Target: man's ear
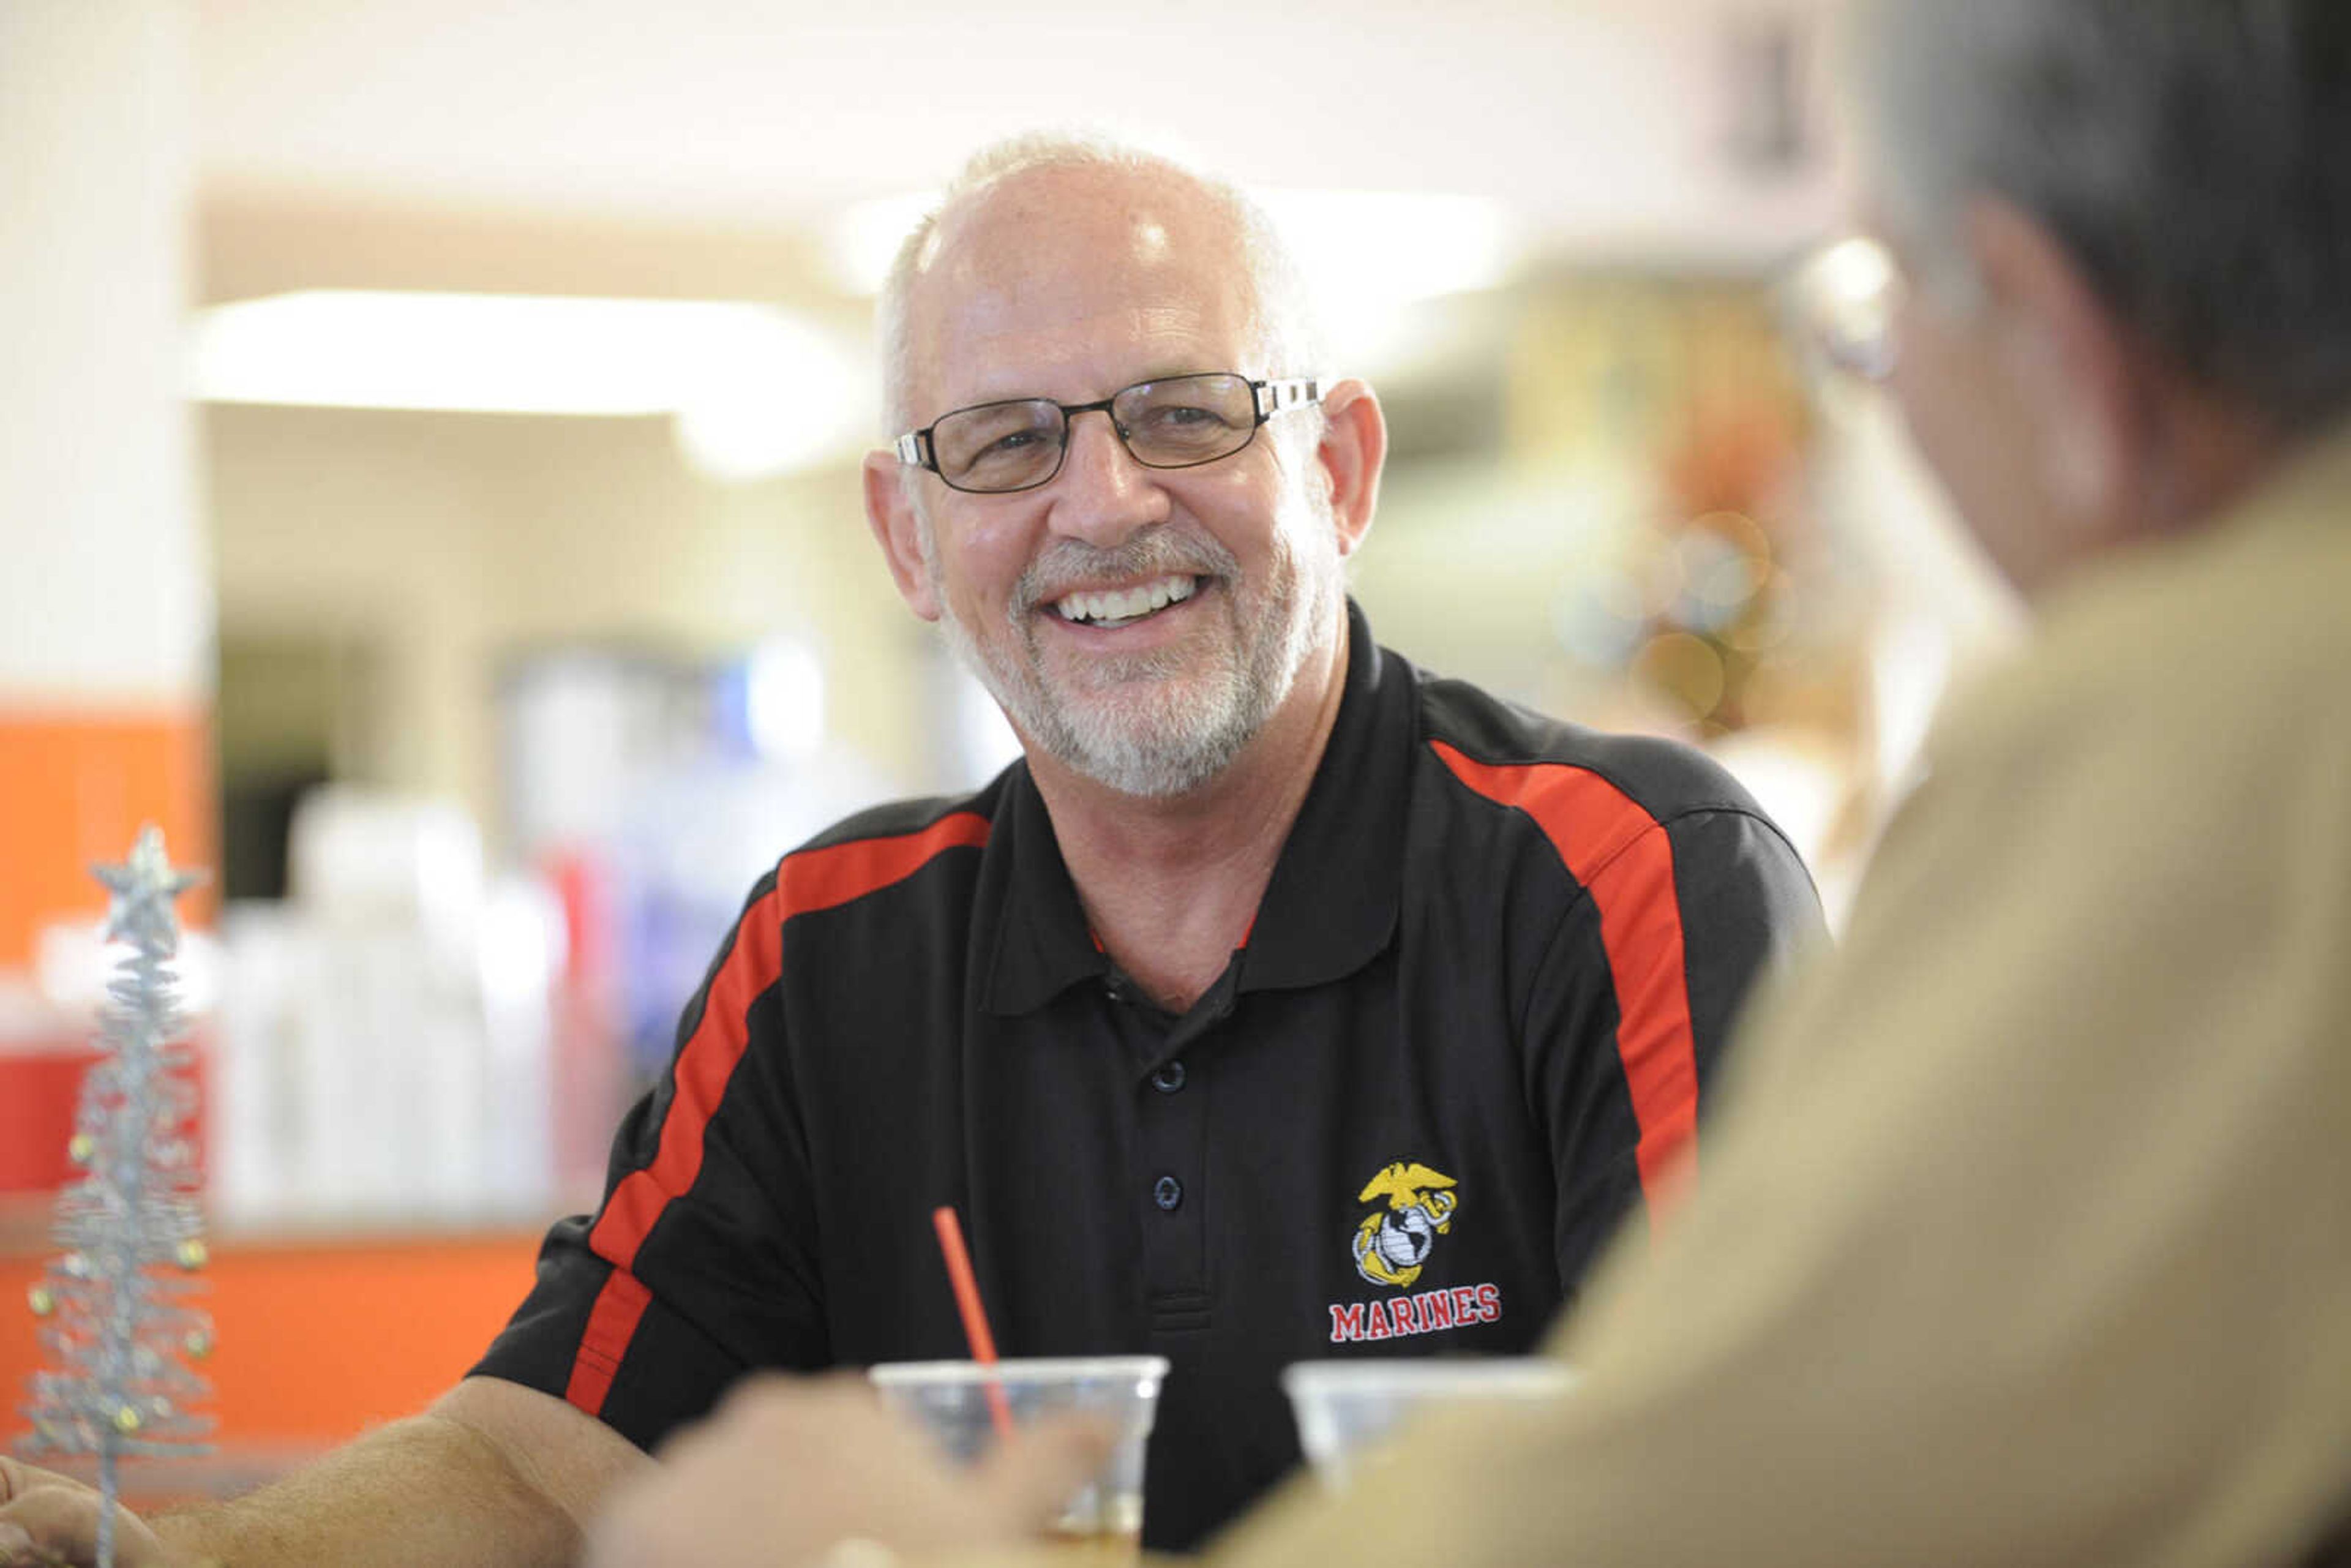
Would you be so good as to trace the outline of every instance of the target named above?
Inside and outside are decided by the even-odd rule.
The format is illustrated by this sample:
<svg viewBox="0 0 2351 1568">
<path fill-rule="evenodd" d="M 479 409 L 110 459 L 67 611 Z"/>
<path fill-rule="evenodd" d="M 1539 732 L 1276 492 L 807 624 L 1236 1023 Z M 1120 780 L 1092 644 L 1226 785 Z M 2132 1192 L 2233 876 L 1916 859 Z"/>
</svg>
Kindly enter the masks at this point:
<svg viewBox="0 0 2351 1568">
<path fill-rule="evenodd" d="M 1347 379 L 1336 382 L 1322 400 L 1325 426 L 1318 449 L 1318 467 L 1328 490 L 1341 557 L 1350 555 L 1363 542 L 1373 522 L 1388 442 L 1384 414 L 1372 387 L 1360 380 Z"/>
<path fill-rule="evenodd" d="M 925 620 L 936 621 L 942 611 L 924 560 L 914 502 L 905 484 L 904 467 L 893 452 L 878 449 L 868 454 L 862 468 L 867 523 L 882 549 L 897 589 L 911 609 Z"/>
<path fill-rule="evenodd" d="M 2136 340 L 2102 300 L 2074 256 L 2042 223 L 2007 201 L 1987 195 L 1970 202 L 1963 218 L 1965 239 L 1996 320 L 1996 350 L 2037 434 L 2033 453 L 2043 492 L 2060 511 L 2061 520 L 2095 538 L 2135 524 L 2139 503 L 2134 476 L 2143 472 L 2158 421 L 2138 371 Z"/>
</svg>

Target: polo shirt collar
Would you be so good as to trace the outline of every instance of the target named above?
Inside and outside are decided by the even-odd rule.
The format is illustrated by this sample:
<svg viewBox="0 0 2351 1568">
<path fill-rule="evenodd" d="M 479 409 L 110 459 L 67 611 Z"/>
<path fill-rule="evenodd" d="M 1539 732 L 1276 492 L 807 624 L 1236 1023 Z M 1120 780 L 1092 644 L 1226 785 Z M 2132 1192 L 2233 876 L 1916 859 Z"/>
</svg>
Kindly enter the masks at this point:
<svg viewBox="0 0 2351 1568">
<path fill-rule="evenodd" d="M 1275 867 L 1240 959 L 1239 990 L 1305 988 L 1339 979 L 1363 967 L 1386 946 L 1396 924 L 1415 709 L 1409 667 L 1376 646 L 1361 609 L 1349 600 L 1348 663 L 1340 707 L 1321 763 Z M 1113 966 L 1092 936 L 1041 796 L 1023 762 L 1015 765 L 986 855 L 998 863 L 983 871 L 982 881 L 1003 888 L 1002 914 L 977 998 L 982 1011 L 1009 1016 L 1035 1009 L 1073 984 L 1106 975 Z"/>
<path fill-rule="evenodd" d="M 1005 805 L 1000 809 L 989 841 L 982 873 L 982 887 L 1002 886 L 1001 915 L 977 1000 L 983 1011 L 1008 1016 L 1029 1012 L 1081 980 L 1101 977 L 1112 967 L 1107 956 L 1095 942 L 1058 846 L 1058 837 L 1042 797 L 1024 759 L 1012 765 Z"/>
<path fill-rule="evenodd" d="M 1376 645 L 1361 609 L 1350 599 L 1348 608 L 1349 660 L 1342 703 L 1317 773 L 1275 866 L 1242 955 L 1239 988 L 1243 991 L 1301 988 L 1335 981 L 1361 968 L 1386 946 L 1396 925 L 1402 869 L 1401 850 L 1413 757 L 1416 706 L 1409 667 Z"/>
</svg>

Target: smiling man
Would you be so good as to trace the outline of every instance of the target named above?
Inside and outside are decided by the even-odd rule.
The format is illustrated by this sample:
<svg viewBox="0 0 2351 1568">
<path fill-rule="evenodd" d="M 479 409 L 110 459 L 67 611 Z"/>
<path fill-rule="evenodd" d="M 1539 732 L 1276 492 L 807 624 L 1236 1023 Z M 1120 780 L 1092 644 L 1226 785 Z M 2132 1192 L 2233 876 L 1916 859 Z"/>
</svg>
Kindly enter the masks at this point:
<svg viewBox="0 0 2351 1568">
<path fill-rule="evenodd" d="M 1703 1090 L 1733 1011 L 1759 973 L 1819 931 L 1811 884 L 1787 843 L 1727 776 L 1685 747 L 1558 726 L 1419 671 L 1374 644 L 1343 579 L 1374 517 L 1386 433 L 1374 392 L 1320 361 L 1303 286 L 1270 227 L 1237 193 L 1158 159 L 1089 141 L 1032 139 L 984 153 L 903 248 L 880 311 L 891 444 L 865 462 L 865 510 L 899 590 L 992 692 L 1023 742 L 1024 758 L 972 797 L 882 807 L 788 857 L 758 892 L 689 1019 L 673 1075 L 622 1134 L 603 1214 L 557 1230 L 536 1292 L 478 1371 L 558 1396 L 648 1446 L 746 1372 L 964 1354 L 927 1215 L 943 1203 L 962 1212 L 998 1344 L 1008 1354 L 1155 1351 L 1172 1362 L 1150 1459 L 1145 1539 L 1173 1548 L 1198 1541 L 1297 1460 L 1279 1368 L 1315 1354 L 1521 1351 L 1536 1342 L 1617 1223 L 1688 1169 Z"/>
<path fill-rule="evenodd" d="M 937 1205 L 960 1210 L 998 1347 L 1008 1355 L 1155 1351 L 1172 1362 L 1150 1455 L 1145 1540 L 1183 1548 L 1230 1517 L 1298 1458 L 1278 1370 L 1322 1354 L 1521 1351 L 1535 1343 L 1621 1220 L 1687 1180 L 1719 1044 L 1753 979 L 1819 932 L 1817 904 L 1797 856 L 1729 777 L 1686 747 L 1550 723 L 1382 651 L 1346 597 L 1343 565 L 1371 528 L 1386 437 L 1375 395 L 1319 361 L 1301 285 L 1270 228 L 1237 193 L 1159 160 L 1081 141 L 1039 140 L 984 154 L 907 244 L 882 306 L 892 443 L 864 465 L 868 518 L 907 604 L 940 626 L 1010 717 L 1026 756 L 970 798 L 880 807 L 787 856 L 756 889 L 683 1022 L 672 1067 L 618 1132 L 603 1204 L 549 1234 L 533 1291 L 474 1373 L 425 1416 L 386 1428 L 279 1490 L 157 1525 L 173 1546 L 260 1568 L 281 1563 L 568 1563 L 582 1521 L 651 1447 L 751 1372 L 963 1355 L 966 1346 L 929 1218 Z M 35 1477 L 15 1518 L 64 1540 L 81 1497 Z"/>
</svg>

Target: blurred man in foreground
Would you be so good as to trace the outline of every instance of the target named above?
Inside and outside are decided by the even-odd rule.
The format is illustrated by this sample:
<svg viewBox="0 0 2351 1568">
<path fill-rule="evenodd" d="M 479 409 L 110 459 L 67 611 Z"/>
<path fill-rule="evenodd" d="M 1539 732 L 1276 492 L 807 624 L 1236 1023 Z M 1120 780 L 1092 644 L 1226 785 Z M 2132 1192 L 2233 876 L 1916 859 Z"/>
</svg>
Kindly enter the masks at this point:
<svg viewBox="0 0 2351 1568">
<path fill-rule="evenodd" d="M 1878 363 L 1982 544 L 2036 604 L 2040 635 L 2029 656 L 1951 706 L 1931 747 L 1931 774 L 1888 833 L 1854 910 L 1849 944 L 1743 1055 L 1702 1190 L 1649 1257 L 1619 1259 L 1557 1347 L 1583 1368 L 1579 1391 L 1532 1418 L 1428 1423 L 1339 1504 L 1296 1491 L 1223 1540 L 1218 1568 L 1698 1564 L 2253 1565 L 2351 1562 L 2351 8 L 2335 0 L 1893 0 L 1873 8 L 1857 57 L 1876 160 L 1875 223 L 1907 285 Z M 785 1386 L 746 1396 L 610 1521 L 598 1566 L 893 1562 L 852 1536 L 925 1548 L 1010 1529 L 1049 1488 L 1053 1455 L 990 1481 L 933 1478 L 864 1404 Z M 804 1458 L 831 1504 L 815 1513 L 748 1509 L 716 1531 L 691 1517 L 693 1499 L 751 1493 L 761 1453 Z"/>
<path fill-rule="evenodd" d="M 1025 758 L 971 797 L 877 807 L 786 858 L 756 892 L 686 1018 L 670 1071 L 622 1126 L 602 1208 L 550 1232 L 532 1294 L 471 1376 L 437 1405 L 252 1498 L 153 1521 L 168 1547 L 246 1567 L 566 1563 L 606 1490 L 747 1372 L 960 1356 L 966 1346 L 930 1219 L 936 1205 L 961 1210 L 998 1343 L 1010 1355 L 1154 1352 L 1174 1364 L 1154 1434 L 1144 1539 L 1181 1548 L 1224 1522 L 1297 1459 L 1277 1370 L 1340 1343 L 1375 1354 L 1513 1353 L 1535 1344 L 1610 1235 L 1687 1173 L 1717 1048 L 1752 977 L 1818 932 L 1818 909 L 1795 853 L 1727 774 L 1685 747 L 1576 730 L 1418 671 L 1379 646 L 1345 593 L 1344 563 L 1372 527 L 1386 439 L 1372 389 L 1318 362 L 1301 283 L 1256 210 L 1231 189 L 1127 150 L 1057 140 L 1011 144 L 977 163 L 907 246 L 883 304 L 893 443 L 865 466 L 868 518 L 907 604 L 944 627 L 1020 733 Z M 56 1479 L 0 1476 L 0 1518 L 62 1542 L 84 1539 L 89 1495 Z"/>
</svg>

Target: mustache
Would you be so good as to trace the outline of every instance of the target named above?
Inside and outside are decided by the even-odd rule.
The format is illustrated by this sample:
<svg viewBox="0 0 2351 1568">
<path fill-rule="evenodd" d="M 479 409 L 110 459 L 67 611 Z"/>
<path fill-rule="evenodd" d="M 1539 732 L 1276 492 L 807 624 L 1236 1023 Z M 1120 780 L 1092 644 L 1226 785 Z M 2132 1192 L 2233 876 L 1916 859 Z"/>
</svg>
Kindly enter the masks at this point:
<svg viewBox="0 0 2351 1568">
<path fill-rule="evenodd" d="M 1015 621 L 1080 586 L 1110 579 L 1184 575 L 1229 580 L 1240 575 L 1238 559 L 1215 538 L 1178 530 L 1162 523 L 1137 532 L 1107 550 L 1073 538 L 1056 538 L 1026 567 L 1014 585 L 1007 607 Z"/>
</svg>

